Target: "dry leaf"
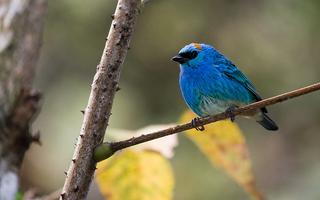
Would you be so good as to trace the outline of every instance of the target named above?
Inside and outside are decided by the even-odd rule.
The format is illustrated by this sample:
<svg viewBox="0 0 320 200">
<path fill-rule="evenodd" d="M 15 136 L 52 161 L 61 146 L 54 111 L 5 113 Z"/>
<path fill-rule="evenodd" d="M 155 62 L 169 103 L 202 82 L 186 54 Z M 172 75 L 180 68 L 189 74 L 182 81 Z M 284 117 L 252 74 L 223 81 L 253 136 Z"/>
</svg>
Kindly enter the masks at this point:
<svg viewBox="0 0 320 200">
<path fill-rule="evenodd" d="M 148 150 L 152 150 L 160 153 L 167 158 L 171 159 L 174 155 L 174 149 L 178 144 L 177 134 L 174 134 L 172 135 L 171 135 L 147 142 L 131 147 L 129 148 L 131 149 L 139 151 Z M 159 124 L 155 125 L 150 125 L 134 131 L 129 130 L 117 129 L 113 129 L 107 134 L 118 141 L 128 139 L 134 137 L 136 137 L 154 132 L 167 128 L 174 126 L 174 124 Z"/>
<path fill-rule="evenodd" d="M 172 158 L 174 155 L 174 149 L 178 144 L 178 143 L 177 135 L 175 134 L 172 135 L 171 135 L 147 142 L 137 146 L 138 147 L 136 148 L 153 150 L 159 152 L 164 156 L 167 158 Z M 164 125 L 151 125 L 138 130 L 137 131 L 135 135 L 136 136 L 144 135 L 150 133 L 165 129 L 173 126 L 173 124 L 166 124 Z"/>
<path fill-rule="evenodd" d="M 96 178 L 99 188 L 104 197 L 109 200 L 167 200 L 172 199 L 174 183 L 174 180 L 171 166 L 167 159 L 157 152 L 151 151 L 137 151 L 125 150 L 102 162 L 98 163 L 98 168 Z"/>
<path fill-rule="evenodd" d="M 229 120 L 223 120 L 205 126 L 205 131 L 201 132 L 194 129 L 187 131 L 187 135 L 198 147 L 208 158 L 214 166 L 220 167 L 228 174 L 255 199 L 260 200 L 264 199 L 262 195 L 258 190 L 255 181 L 251 166 L 251 162 L 245 140 L 243 136 L 241 131 L 237 125 Z M 182 122 L 189 122 L 196 116 L 188 110 L 182 117 Z"/>
</svg>

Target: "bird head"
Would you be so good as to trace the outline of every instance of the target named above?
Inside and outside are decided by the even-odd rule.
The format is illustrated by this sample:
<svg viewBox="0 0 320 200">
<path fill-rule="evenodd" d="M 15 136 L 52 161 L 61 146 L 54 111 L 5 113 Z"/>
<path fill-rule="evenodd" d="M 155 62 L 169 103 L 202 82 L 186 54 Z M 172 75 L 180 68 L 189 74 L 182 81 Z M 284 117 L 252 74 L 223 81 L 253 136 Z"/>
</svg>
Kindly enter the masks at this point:
<svg viewBox="0 0 320 200">
<path fill-rule="evenodd" d="M 189 66 L 193 67 L 204 63 L 213 62 L 213 57 L 218 53 L 212 46 L 204 44 L 195 43 L 191 43 L 182 48 L 177 55 L 172 58 L 173 61 L 177 62 L 183 66 Z"/>
</svg>

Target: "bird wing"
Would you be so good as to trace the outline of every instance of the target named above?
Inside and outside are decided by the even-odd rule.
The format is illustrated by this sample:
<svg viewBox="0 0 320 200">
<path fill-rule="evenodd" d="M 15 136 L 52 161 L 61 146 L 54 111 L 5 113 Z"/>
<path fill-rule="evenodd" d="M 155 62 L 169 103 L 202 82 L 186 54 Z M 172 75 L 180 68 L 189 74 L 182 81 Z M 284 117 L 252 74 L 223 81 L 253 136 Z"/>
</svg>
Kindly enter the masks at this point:
<svg viewBox="0 0 320 200">
<path fill-rule="evenodd" d="M 256 100 L 258 101 L 262 100 L 262 98 L 257 92 L 254 86 L 251 82 L 232 62 L 228 60 L 224 60 L 223 63 L 217 63 L 218 66 L 221 71 L 222 72 L 227 76 L 230 78 L 235 80 L 242 84 L 245 88 L 249 90 Z M 264 113 L 267 113 L 267 109 L 265 107 L 261 109 Z"/>
</svg>

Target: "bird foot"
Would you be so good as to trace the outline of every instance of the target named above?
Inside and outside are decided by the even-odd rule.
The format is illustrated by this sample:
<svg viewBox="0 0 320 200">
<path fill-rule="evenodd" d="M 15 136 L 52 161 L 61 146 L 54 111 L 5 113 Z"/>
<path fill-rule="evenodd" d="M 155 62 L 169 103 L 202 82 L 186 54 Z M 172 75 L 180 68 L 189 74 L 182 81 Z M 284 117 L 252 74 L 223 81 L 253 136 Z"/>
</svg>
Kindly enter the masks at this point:
<svg viewBox="0 0 320 200">
<path fill-rule="evenodd" d="M 237 107 L 238 109 L 238 106 L 233 105 L 231 106 L 228 108 L 227 108 L 225 112 L 226 112 L 228 117 L 229 117 L 232 122 L 236 121 L 235 120 L 235 116 L 234 112 Z"/>
<path fill-rule="evenodd" d="M 203 125 L 199 125 L 199 119 L 201 118 L 197 117 L 193 119 L 192 119 L 191 123 L 193 128 L 194 128 L 198 131 L 204 131 L 205 129 Z"/>
</svg>

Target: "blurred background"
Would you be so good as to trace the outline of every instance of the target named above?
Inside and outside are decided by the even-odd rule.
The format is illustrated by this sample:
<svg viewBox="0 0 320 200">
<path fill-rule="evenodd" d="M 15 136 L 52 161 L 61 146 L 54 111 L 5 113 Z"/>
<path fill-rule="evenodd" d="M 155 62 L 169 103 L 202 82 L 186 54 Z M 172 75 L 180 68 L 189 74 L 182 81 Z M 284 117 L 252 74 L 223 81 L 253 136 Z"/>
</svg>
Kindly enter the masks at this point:
<svg viewBox="0 0 320 200">
<path fill-rule="evenodd" d="M 232 60 L 254 83 L 262 96 L 269 97 L 320 81 L 320 2 L 316 0 L 267 0 L 208 0 L 196 1 L 174 0 L 152 0 L 142 10 L 123 69 L 120 84 L 121 90 L 116 95 L 110 124 L 111 128 L 137 129 L 150 124 L 155 124 L 176 122 L 187 108 L 181 96 L 178 83 L 179 67 L 169 59 L 183 46 L 191 42 L 201 42 L 211 44 Z M 117 1 L 94 0 L 90 1 L 64 0 L 49 1 L 49 6 L 42 51 L 37 74 L 36 86 L 44 93 L 43 107 L 33 129 L 41 131 L 43 146 L 33 145 L 27 153 L 22 172 L 24 189 L 36 188 L 42 193 L 48 193 L 62 187 L 65 178 L 64 171 L 68 169 L 83 117 L 80 111 L 85 108 L 89 95 L 91 82 L 102 51 L 115 7 Z M 316 92 L 302 97 L 269 107 L 272 118 L 279 124 L 280 130 L 275 134 L 271 134 L 254 122 L 244 119 L 236 119 L 246 137 L 259 187 L 270 199 L 283 200 L 320 199 L 319 181 L 320 177 L 320 105 L 320 93 Z M 180 134 L 175 156 L 172 160 L 176 181 L 174 196 L 175 200 L 247 199 L 248 197 L 239 186 L 235 183 L 221 170 L 212 168 L 209 162 L 197 149 L 193 143 Z M 98 191 L 92 191 L 89 199 L 100 199 L 93 195 Z"/>
</svg>

